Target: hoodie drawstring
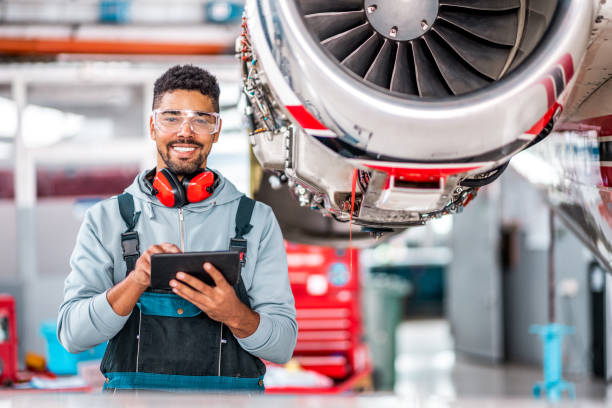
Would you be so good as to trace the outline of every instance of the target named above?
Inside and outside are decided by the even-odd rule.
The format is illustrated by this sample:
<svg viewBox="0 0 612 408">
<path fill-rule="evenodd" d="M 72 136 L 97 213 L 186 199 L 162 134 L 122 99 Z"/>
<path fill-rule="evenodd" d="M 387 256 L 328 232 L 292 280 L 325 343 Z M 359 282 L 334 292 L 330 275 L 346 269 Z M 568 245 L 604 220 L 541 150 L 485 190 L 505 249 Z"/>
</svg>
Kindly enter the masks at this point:
<svg viewBox="0 0 612 408">
<path fill-rule="evenodd" d="M 149 201 L 145 202 L 145 206 L 144 207 L 149 219 L 153 219 L 155 217 L 152 206 L 151 202 L 147 202 Z"/>
</svg>

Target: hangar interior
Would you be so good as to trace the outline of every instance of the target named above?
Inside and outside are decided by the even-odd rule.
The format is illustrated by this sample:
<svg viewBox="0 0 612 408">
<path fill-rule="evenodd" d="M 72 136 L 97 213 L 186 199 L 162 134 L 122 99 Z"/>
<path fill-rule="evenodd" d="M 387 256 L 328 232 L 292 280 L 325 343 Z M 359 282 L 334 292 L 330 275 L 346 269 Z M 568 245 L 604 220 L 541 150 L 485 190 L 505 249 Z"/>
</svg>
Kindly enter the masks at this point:
<svg viewBox="0 0 612 408">
<path fill-rule="evenodd" d="M 51 354 L 46 324 L 55 324 L 75 239 L 86 210 L 99 201 L 122 192 L 140 170 L 154 167 L 156 151 L 148 132 L 154 80 L 170 66 L 189 63 L 208 69 L 220 80 L 222 135 L 213 148 L 207 165 L 221 172 L 242 191 L 252 194 L 259 182 L 246 129 L 241 74 L 233 43 L 240 32 L 243 1 L 178 0 L 84 1 L 0 0 L 0 155 L 0 260 L 0 291 L 15 299 L 18 371 L 32 371 L 42 357 L 39 386 L 30 379 L 0 390 L 0 397 L 16 403 L 102 404 L 102 381 L 95 358 L 79 363 L 76 377 L 49 374 Z M 372 402 L 387 406 L 487 406 L 500 404 L 545 405 L 532 397 L 532 386 L 542 379 L 543 351 L 541 338 L 529 328 L 553 321 L 573 328 L 564 339 L 561 358 L 563 378 L 575 385 L 576 400 L 595 406 L 606 403 L 612 372 L 612 343 L 607 315 L 612 308 L 610 275 L 559 214 L 551 213 L 547 196 L 511 165 L 496 182 L 479 190 L 478 198 L 461 212 L 375 239 L 357 240 L 354 247 L 327 247 L 338 262 L 356 262 L 355 288 L 342 290 L 328 271 L 304 272 L 307 254 L 328 254 L 322 249 L 304 249 L 301 242 L 288 243 L 289 264 L 298 263 L 291 278 L 294 294 L 323 306 L 332 292 L 337 300 L 351 292 L 358 304 L 353 321 L 358 321 L 357 343 L 365 345 L 365 364 L 350 359 L 353 368 L 338 375 L 331 368 L 343 353 L 302 349 L 283 371 L 271 370 L 270 384 L 297 389 L 278 393 L 303 403 L 358 406 Z M 193 396 L 162 397 L 161 402 L 199 403 Z M 287 400 L 270 398 L 253 402 L 267 406 Z M 297 323 L 306 333 L 311 322 L 305 317 Z M 307 280 L 309 273 L 325 277 L 325 282 Z M 273 185 L 279 181 L 266 174 L 261 182 Z M 156 402 L 131 396 L 123 402 Z M 308 364 L 327 369 L 308 371 Z M 325 363 L 313 363 L 315 357 L 327 359 Z M 353 231 L 359 235 L 361 227 L 353 224 Z M 224 404 L 212 395 L 212 403 Z"/>
</svg>

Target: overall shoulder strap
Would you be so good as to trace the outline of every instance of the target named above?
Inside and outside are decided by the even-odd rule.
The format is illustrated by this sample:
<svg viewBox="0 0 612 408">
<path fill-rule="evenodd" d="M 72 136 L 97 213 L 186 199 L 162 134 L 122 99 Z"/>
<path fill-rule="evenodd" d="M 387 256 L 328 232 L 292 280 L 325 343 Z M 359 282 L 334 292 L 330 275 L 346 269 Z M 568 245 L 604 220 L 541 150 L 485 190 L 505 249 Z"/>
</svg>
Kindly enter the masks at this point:
<svg viewBox="0 0 612 408">
<path fill-rule="evenodd" d="M 256 202 L 245 195 L 243 195 L 240 200 L 236 215 L 235 237 L 230 240 L 230 244 L 229 251 L 236 251 L 240 252 L 241 266 L 244 266 L 246 262 L 247 241 L 243 236 L 249 233 L 253 226 L 250 223 L 253 210 Z"/>
<path fill-rule="evenodd" d="M 118 196 L 118 203 L 121 216 L 128 228 L 126 232 L 132 231 L 136 224 L 141 212 L 135 213 L 134 201 L 132 195 L 129 193 L 124 193 Z"/>
<path fill-rule="evenodd" d="M 236 215 L 236 225 L 235 230 L 236 234 L 235 238 L 241 238 L 249 232 L 253 227 L 250 223 L 251 218 L 253 210 L 255 205 L 255 201 L 251 199 L 244 195 L 240 200 Z"/>
<path fill-rule="evenodd" d="M 124 193 L 118 196 L 118 203 L 121 216 L 127 226 L 127 230 L 121 234 L 121 242 L 123 253 L 123 257 L 127 265 L 126 276 L 135 268 L 136 261 L 140 255 L 139 250 L 139 240 L 138 233 L 134 229 L 138 221 L 141 212 L 135 212 L 134 202 L 131 194 L 127 193 Z"/>
</svg>

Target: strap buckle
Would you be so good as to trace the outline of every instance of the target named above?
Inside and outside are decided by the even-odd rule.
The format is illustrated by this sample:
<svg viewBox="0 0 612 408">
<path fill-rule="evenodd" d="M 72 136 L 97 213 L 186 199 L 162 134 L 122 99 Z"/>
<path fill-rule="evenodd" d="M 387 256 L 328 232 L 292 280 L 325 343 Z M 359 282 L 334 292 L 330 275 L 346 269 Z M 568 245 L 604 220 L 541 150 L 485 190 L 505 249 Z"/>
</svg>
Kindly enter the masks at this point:
<svg viewBox="0 0 612 408">
<path fill-rule="evenodd" d="M 131 231 L 127 232 L 121 234 L 121 243 L 123 254 L 124 259 L 133 256 L 140 256 L 139 249 L 139 242 L 138 233 L 135 231 Z"/>
<path fill-rule="evenodd" d="M 230 240 L 230 245 L 229 250 L 232 251 L 236 251 L 240 253 L 240 266 L 243 268 L 246 262 L 247 244 L 247 240 L 242 238 L 233 238 L 231 239 Z"/>
</svg>

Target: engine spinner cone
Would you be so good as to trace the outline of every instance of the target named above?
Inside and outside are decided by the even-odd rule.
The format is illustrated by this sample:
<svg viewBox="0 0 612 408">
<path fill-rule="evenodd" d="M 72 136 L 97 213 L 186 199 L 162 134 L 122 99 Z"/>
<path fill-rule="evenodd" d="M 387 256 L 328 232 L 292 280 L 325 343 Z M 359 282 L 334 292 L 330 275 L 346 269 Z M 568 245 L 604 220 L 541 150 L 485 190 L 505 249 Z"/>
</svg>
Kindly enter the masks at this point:
<svg viewBox="0 0 612 408">
<path fill-rule="evenodd" d="M 420 37 L 430 30 L 438 15 L 439 7 L 439 0 L 366 0 L 364 4 L 367 17 L 372 27 L 380 34 L 389 39 L 399 41 L 409 41 Z"/>
</svg>

